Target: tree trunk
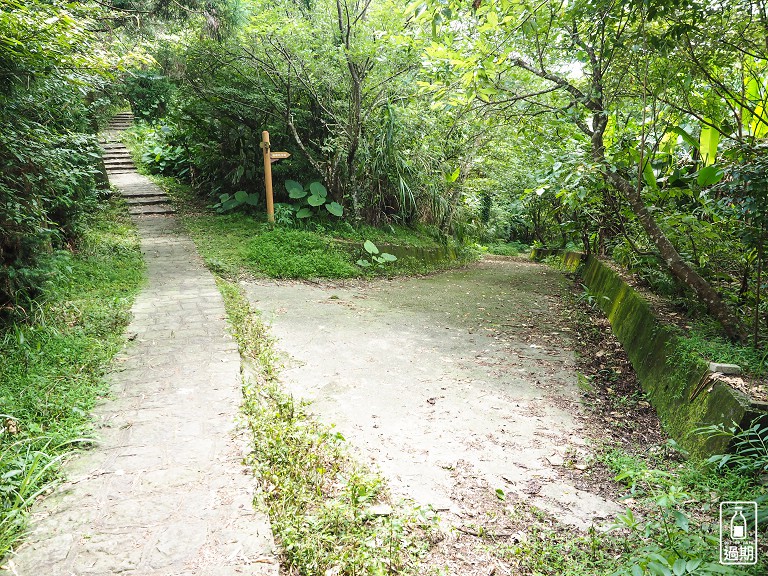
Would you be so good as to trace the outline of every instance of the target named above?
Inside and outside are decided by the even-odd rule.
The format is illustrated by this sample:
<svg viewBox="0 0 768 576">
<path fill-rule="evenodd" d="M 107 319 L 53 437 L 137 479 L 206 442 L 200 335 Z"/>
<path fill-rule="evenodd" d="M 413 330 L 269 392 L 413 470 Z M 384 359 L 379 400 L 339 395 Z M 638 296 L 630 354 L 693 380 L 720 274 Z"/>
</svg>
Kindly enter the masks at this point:
<svg viewBox="0 0 768 576">
<path fill-rule="evenodd" d="M 595 49 L 582 42 L 578 35 L 574 24 L 574 41 L 589 54 L 591 70 L 591 84 L 589 93 L 585 93 L 565 78 L 546 71 L 543 67 L 539 68 L 520 58 L 511 58 L 512 64 L 553 83 L 570 96 L 574 105 L 578 103 L 591 112 L 592 126 L 588 125 L 579 119 L 575 120 L 577 127 L 590 137 L 592 160 L 600 167 L 605 180 L 626 196 L 633 211 L 658 250 L 670 272 L 680 281 L 694 291 L 699 299 L 705 303 L 709 311 L 722 325 L 727 335 L 732 339 L 745 343 L 747 339 L 747 335 L 738 319 L 709 283 L 684 261 L 659 226 L 645 204 L 640 192 L 628 179 L 617 173 L 607 160 L 605 154 L 604 135 L 608 122 L 608 115 L 605 109 L 603 79 L 608 64 L 596 53 Z"/>
<path fill-rule="evenodd" d="M 356 170 L 356 156 L 360 146 L 361 122 L 362 92 L 360 73 L 355 64 L 347 57 L 351 80 L 351 96 L 349 116 L 347 131 L 349 140 L 346 161 L 347 176 L 349 183 L 349 191 L 352 203 L 352 213 L 355 221 L 359 221 L 361 217 L 359 191 Z"/>
<path fill-rule="evenodd" d="M 670 241 L 661 229 L 655 219 L 646 206 L 637 188 L 624 178 L 615 172 L 608 170 L 604 173 L 608 180 L 626 196 L 632 209 L 646 232 L 658 250 L 662 258 L 672 275 L 695 292 L 700 299 L 707 307 L 709 311 L 722 325 L 729 338 L 742 342 L 746 341 L 746 335 L 738 319 L 719 295 L 706 280 L 684 261 Z"/>
<path fill-rule="evenodd" d="M 753 329 L 753 346 L 756 350 L 759 344 L 760 324 L 761 285 L 762 279 L 763 240 L 763 229 L 761 224 L 758 238 L 757 261 L 757 272 L 755 292 L 754 328 Z"/>
<path fill-rule="evenodd" d="M 601 110 L 594 113 L 591 139 L 593 160 L 603 167 L 603 174 L 607 181 L 626 196 L 631 208 L 641 224 L 644 230 L 658 250 L 665 264 L 672 275 L 692 290 L 706 306 L 710 314 L 719 321 L 728 337 L 742 343 L 746 342 L 747 336 L 739 320 L 709 283 L 688 264 L 683 259 L 656 221 L 643 200 L 639 189 L 609 166 L 605 156 L 603 136 L 607 123 L 607 115 Z"/>
</svg>

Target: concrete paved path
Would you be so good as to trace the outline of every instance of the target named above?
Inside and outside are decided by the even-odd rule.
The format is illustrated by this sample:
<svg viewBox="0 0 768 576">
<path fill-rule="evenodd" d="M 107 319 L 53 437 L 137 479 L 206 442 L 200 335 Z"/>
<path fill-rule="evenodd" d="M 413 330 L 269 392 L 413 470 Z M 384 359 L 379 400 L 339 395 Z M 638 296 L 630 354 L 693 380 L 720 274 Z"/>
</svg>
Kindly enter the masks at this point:
<svg viewBox="0 0 768 576">
<path fill-rule="evenodd" d="M 593 524 L 601 525 L 624 508 L 572 485 L 562 473 L 566 461 L 587 458 L 573 352 L 574 341 L 562 328 L 561 274 L 528 260 L 487 259 L 463 269 L 444 272 L 426 277 L 341 285 L 260 280 L 244 283 L 250 300 L 262 312 L 287 359 L 281 378 L 292 394 L 312 401 L 311 408 L 323 422 L 333 423 L 362 454 L 384 472 L 394 493 L 447 512 L 441 515 L 470 521 L 477 507 L 460 487 L 469 478 L 484 485 L 493 500 L 498 488 L 553 514 L 561 522 L 586 529 Z"/>
<path fill-rule="evenodd" d="M 136 218 L 148 267 L 148 284 L 136 300 L 128 333 L 133 340 L 116 363 L 111 377 L 113 396 L 94 412 L 100 444 L 66 466 L 68 481 L 34 510 L 30 534 L 1 575 L 42 576 L 101 575 L 184 576 L 277 575 L 278 570 L 268 518 L 252 509 L 253 480 L 241 463 L 247 438 L 236 436 L 235 424 L 240 400 L 240 359 L 236 345 L 227 332 L 224 305 L 211 274 L 204 268 L 192 242 L 182 232 L 174 216 L 145 216 Z M 137 173 L 110 175 L 110 181 L 126 194 L 155 186 Z"/>
</svg>

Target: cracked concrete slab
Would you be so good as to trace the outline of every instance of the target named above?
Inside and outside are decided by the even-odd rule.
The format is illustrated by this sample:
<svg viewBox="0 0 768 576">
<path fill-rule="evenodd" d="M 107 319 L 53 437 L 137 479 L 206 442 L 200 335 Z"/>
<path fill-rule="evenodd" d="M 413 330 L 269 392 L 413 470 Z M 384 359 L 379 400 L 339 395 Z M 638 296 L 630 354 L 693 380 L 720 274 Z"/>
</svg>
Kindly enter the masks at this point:
<svg viewBox="0 0 768 576">
<path fill-rule="evenodd" d="M 576 379 L 574 353 L 561 331 L 558 302 L 561 278 L 557 272 L 527 261 L 498 259 L 426 277 L 364 283 L 318 284 L 258 280 L 244 283 L 250 301 L 262 311 L 284 355 L 286 367 L 280 375 L 289 391 L 312 402 L 310 409 L 324 422 L 334 424 L 361 454 L 385 474 L 395 494 L 449 513 L 461 514 L 461 502 L 454 499 L 455 471 L 467 465 L 490 489 L 513 493 L 556 515 L 563 522 L 582 528 L 601 523 L 623 509 L 617 504 L 567 485 L 549 459 L 571 450 L 585 450 L 577 418 L 580 399 Z"/>
</svg>

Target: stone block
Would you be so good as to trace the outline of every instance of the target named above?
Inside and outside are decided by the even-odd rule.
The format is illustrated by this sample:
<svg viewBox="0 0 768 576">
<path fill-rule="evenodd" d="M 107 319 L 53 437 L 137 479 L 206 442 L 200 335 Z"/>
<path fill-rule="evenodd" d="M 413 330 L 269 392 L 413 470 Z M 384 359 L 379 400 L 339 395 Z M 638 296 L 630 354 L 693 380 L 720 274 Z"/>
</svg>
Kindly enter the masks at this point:
<svg viewBox="0 0 768 576">
<path fill-rule="evenodd" d="M 726 375 L 739 375 L 742 371 L 740 365 L 720 363 L 710 362 L 709 365 L 709 371 L 715 373 L 715 372 L 720 373 Z"/>
</svg>

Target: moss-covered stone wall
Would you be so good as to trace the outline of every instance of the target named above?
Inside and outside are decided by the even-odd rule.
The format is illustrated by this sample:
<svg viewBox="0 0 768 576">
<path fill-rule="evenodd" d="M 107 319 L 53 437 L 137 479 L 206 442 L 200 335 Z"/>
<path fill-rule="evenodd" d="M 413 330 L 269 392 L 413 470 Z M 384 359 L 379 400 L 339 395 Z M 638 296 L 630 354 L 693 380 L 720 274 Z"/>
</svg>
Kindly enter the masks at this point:
<svg viewBox="0 0 768 576">
<path fill-rule="evenodd" d="M 672 330 L 658 321 L 647 302 L 614 271 L 594 257 L 572 252 L 556 252 L 548 250 L 534 250 L 532 258 L 539 259 L 557 254 L 562 260 L 564 267 L 578 272 L 584 284 L 595 297 L 595 301 L 607 316 L 614 332 L 626 351 L 642 386 L 656 410 L 667 433 L 690 452 L 702 456 L 725 452 L 728 447 L 728 438 L 707 438 L 693 432 L 697 427 L 718 424 L 747 426 L 760 414 L 745 395 L 723 383 L 710 381 L 708 366 L 704 361 L 684 352 Z"/>
</svg>

